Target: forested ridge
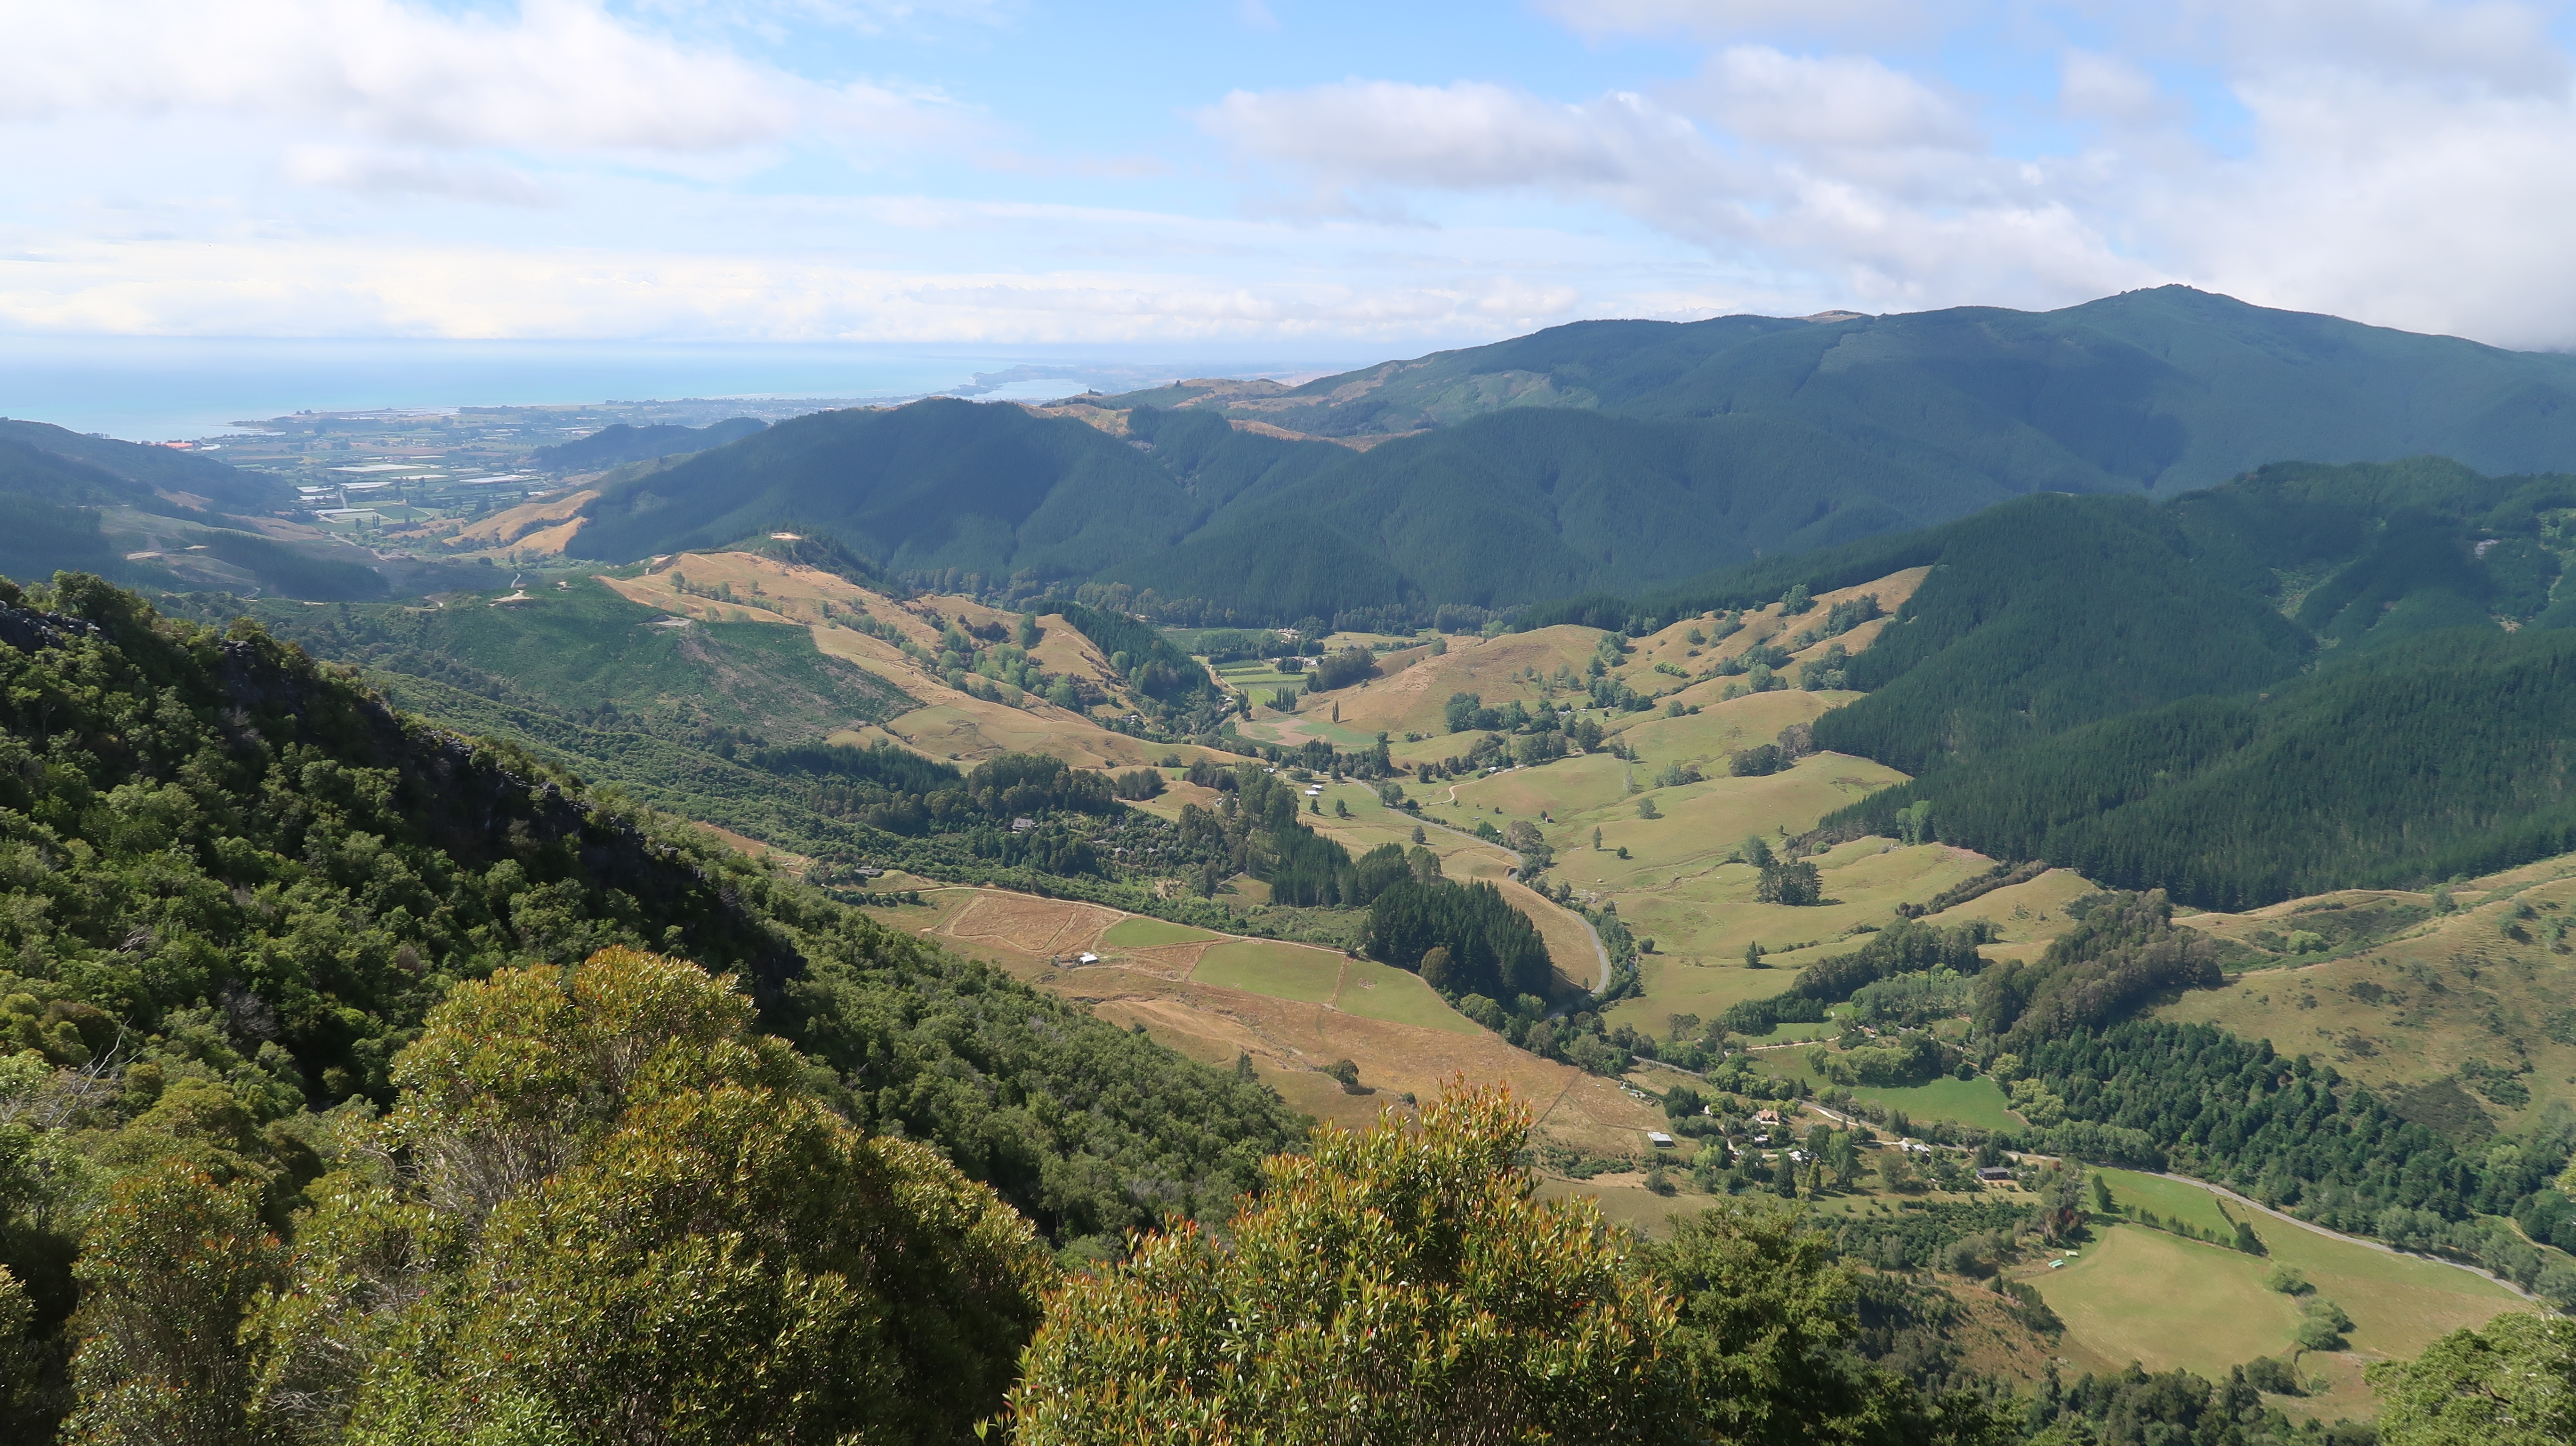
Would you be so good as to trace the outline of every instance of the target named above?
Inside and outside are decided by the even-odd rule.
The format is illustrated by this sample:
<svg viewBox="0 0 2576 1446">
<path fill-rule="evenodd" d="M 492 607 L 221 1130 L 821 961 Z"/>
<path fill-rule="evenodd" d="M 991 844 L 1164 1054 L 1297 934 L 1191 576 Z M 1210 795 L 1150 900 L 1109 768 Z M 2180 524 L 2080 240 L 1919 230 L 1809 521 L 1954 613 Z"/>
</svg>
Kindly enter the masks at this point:
<svg viewBox="0 0 2576 1446">
<path fill-rule="evenodd" d="M 1595 412 L 1639 420 L 1735 415 L 1790 422 L 1986 476 L 2010 495 L 2038 491 L 2144 491 L 2170 497 L 2287 456 L 2346 462 L 2439 452 L 2502 473 L 2568 468 L 2563 398 L 2576 388 L 2576 368 L 2560 355 L 2508 352 L 2455 338 L 2414 335 L 2325 316 L 2266 308 L 2171 284 L 2039 313 L 1975 306 L 1871 317 L 1837 312 L 1804 319 L 1733 315 L 1686 323 L 1627 320 L 1582 321 L 1495 343 L 1372 366 L 1283 389 L 1222 393 L 1186 382 L 1101 403 L 1202 408 L 1327 436 L 1395 435 L 1508 411 Z"/>
<path fill-rule="evenodd" d="M 2121 887 L 2161 887 L 2199 907 L 2236 910 L 2340 888 L 2403 887 L 2492 872 L 2576 849 L 2576 799 L 2569 798 L 2564 758 L 2576 717 L 2576 629 L 2426 635 L 2324 666 L 2261 697 L 2197 697 L 2103 722 L 1956 766 L 1873 798 L 1842 816 L 1849 824 L 1886 829 L 1896 810 L 1929 799 L 1943 837 L 2000 858 L 2039 858 Z"/>
</svg>

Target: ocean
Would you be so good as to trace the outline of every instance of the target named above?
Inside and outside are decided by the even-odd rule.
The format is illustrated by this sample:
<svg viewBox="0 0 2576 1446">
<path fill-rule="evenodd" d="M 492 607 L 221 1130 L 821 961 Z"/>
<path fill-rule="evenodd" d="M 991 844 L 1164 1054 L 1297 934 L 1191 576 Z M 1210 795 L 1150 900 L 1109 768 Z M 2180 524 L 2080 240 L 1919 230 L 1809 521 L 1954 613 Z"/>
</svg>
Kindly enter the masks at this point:
<svg viewBox="0 0 2576 1446">
<path fill-rule="evenodd" d="M 1166 356 L 1057 348 L 939 348 L 836 345 L 16 337 L 0 337 L 0 415 L 135 441 L 195 440 L 239 432 L 239 423 L 297 412 L 748 397 L 886 400 L 950 392 L 993 400 L 1046 400 L 1086 389 L 1126 390 L 1184 376 L 1315 375 L 1364 364 L 1365 360 Z"/>
</svg>

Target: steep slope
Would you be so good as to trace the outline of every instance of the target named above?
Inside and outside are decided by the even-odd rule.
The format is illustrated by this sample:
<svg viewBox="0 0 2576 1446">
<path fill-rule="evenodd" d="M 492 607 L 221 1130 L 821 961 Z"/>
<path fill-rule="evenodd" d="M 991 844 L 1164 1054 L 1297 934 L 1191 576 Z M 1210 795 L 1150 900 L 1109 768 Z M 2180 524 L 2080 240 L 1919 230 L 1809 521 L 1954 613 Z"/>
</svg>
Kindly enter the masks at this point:
<svg viewBox="0 0 2576 1446">
<path fill-rule="evenodd" d="M 1297 484 L 1240 503 L 1175 548 L 1106 570 L 1105 576 L 1177 598 L 1222 599 L 1258 616 L 1290 618 L 1414 601 L 1505 607 L 1598 588 L 1635 588 L 1773 552 L 1796 552 L 1937 522 L 2012 498 L 2014 494 L 1972 470 L 1768 416 L 1723 416 L 1700 421 L 1635 421 L 1581 412 L 1509 410 L 1355 454 Z"/>
<path fill-rule="evenodd" d="M 2339 888 L 2422 887 L 2450 876 L 2475 875 L 2576 849 L 2576 799 L 2569 795 L 2564 759 L 2576 743 L 2576 630 L 2488 630 L 2429 633 L 2330 664 L 2258 698 L 2195 698 L 2100 722 L 2030 745 L 1990 754 L 1869 799 L 1848 822 L 1892 831 L 1896 810 L 1928 799 L 1940 837 L 2003 859 L 2042 859 L 2121 887 L 2160 887 L 2204 908 L 2242 908 Z"/>
<path fill-rule="evenodd" d="M 350 600 L 385 596 L 390 585 L 365 554 L 329 541 L 284 542 L 259 530 L 273 514 L 295 503 L 293 489 L 264 474 L 238 469 L 195 453 L 86 436 L 47 424 L 0 420 L 0 575 L 40 579 L 61 570 L 81 571 L 130 583 L 193 590 L 214 586 L 315 600 Z"/>
<path fill-rule="evenodd" d="M 105 489 L 84 499 L 95 503 L 114 499 L 147 511 L 194 509 L 257 513 L 289 505 L 294 499 L 291 489 L 261 474 L 237 469 L 200 453 L 89 436 L 45 423 L 0 419 L 0 443 L 6 443 L 11 462 L 0 487 L 14 493 L 26 488 L 13 477 L 26 455 L 20 448 L 49 457 L 56 468 L 72 463 L 114 479 Z"/>
</svg>

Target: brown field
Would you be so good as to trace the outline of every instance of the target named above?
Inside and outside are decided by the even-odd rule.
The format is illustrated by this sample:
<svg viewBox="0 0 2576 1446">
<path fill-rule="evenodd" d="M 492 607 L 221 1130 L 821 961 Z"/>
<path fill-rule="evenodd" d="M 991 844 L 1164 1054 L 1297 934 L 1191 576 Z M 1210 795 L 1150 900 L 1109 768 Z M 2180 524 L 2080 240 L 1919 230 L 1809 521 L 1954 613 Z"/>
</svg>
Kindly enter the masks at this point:
<svg viewBox="0 0 2576 1446">
<path fill-rule="evenodd" d="M 884 677 L 924 706 L 877 725 L 843 731 L 829 740 L 861 746 L 883 739 L 941 758 L 971 763 L 1006 752 L 1041 753 L 1084 768 L 1126 768 L 1149 764 L 1168 753 L 1233 762 L 1231 755 L 1190 745 L 1152 746 L 1026 694 L 1018 707 L 958 691 L 882 639 L 841 625 L 841 620 L 861 611 L 923 645 L 936 644 L 943 619 L 961 619 L 970 626 L 1014 624 L 1018 616 L 958 597 L 928 596 L 901 605 L 829 573 L 746 553 L 692 553 L 666 559 L 643 577 L 600 579 L 629 600 L 678 615 L 807 627 L 818 650 Z M 1092 646 L 1059 617 L 1039 620 L 1045 635 L 1034 653 L 1049 668 L 1100 675 L 1105 666 Z M 673 577 L 684 577 L 696 588 L 732 587 L 736 601 L 713 600 L 675 590 Z"/>
<path fill-rule="evenodd" d="M 1660 1114 L 1610 1082 L 1528 1054 L 1451 1013 L 1415 981 L 1364 963 L 1345 975 L 1341 990 L 1368 989 L 1372 997 L 1354 1003 L 1375 1013 L 1402 1015 L 1423 1005 L 1373 997 L 1389 989 L 1417 991 L 1448 1016 L 1435 1027 L 1205 983 L 1189 977 L 1203 954 L 1230 941 L 1184 943 L 1124 950 L 1102 947 L 1100 937 L 1127 915 L 1100 906 L 979 889 L 946 888 L 929 895 L 934 906 L 868 910 L 874 917 L 987 960 L 1121 1024 L 1142 1023 L 1160 1042 L 1208 1063 L 1230 1064 L 1241 1052 L 1252 1056 L 1256 1071 L 1300 1110 L 1349 1124 L 1365 1124 L 1406 1091 L 1427 1098 L 1453 1077 L 1508 1084 L 1538 1111 L 1542 1134 L 1603 1154 L 1636 1151 Z M 1353 1060 L 1372 1095 L 1349 1096 L 1319 1070 L 1343 1057 Z M 1098 965 L 1068 968 L 1048 962 L 1089 950 L 1103 956 Z M 1272 950 L 1297 947 L 1265 941 L 1234 941 Z"/>
<path fill-rule="evenodd" d="M 1038 618 L 1041 634 L 1039 645 L 1030 651 L 1031 658 L 1049 672 L 1070 675 L 1100 684 L 1111 677 L 1110 665 L 1095 645 L 1058 614 L 1048 614 Z"/>
<path fill-rule="evenodd" d="M 449 546 L 497 548 L 515 545 L 524 550 L 560 553 L 578 527 L 576 515 L 583 506 L 600 495 L 597 490 L 583 490 L 552 501 L 527 503 L 498 512 L 466 525 L 450 536 Z"/>
<path fill-rule="evenodd" d="M 1833 605 L 1868 593 L 1876 596 L 1884 614 L 1893 614 L 1918 588 L 1931 569 L 1916 567 L 1859 585 L 1816 595 L 1812 610 L 1793 618 L 1782 616 L 1778 602 L 1747 613 L 1743 629 L 1719 642 L 1693 647 L 1686 636 L 1694 628 L 1706 629 L 1707 615 L 1684 620 L 1634 642 L 1634 651 L 1615 673 L 1637 691 L 1657 695 L 1683 692 L 1691 683 L 1654 670 L 1656 663 L 1669 663 L 1696 678 L 1726 658 L 1738 656 L 1756 644 L 1781 639 L 1821 621 Z M 1884 617 L 1831 640 L 1820 641 L 1792 656 L 1800 661 L 1819 656 L 1831 645 L 1839 642 L 1848 654 L 1863 651 L 1884 630 Z M 1696 693 L 1684 701 L 1703 701 Z M 1718 686 L 1741 679 L 1721 679 Z"/>
<path fill-rule="evenodd" d="M 1445 656 L 1426 657 L 1394 675 L 1318 697 L 1305 707 L 1320 708 L 1333 701 L 1341 704 L 1343 725 L 1367 735 L 1376 731 L 1438 733 L 1444 728 L 1443 710 L 1450 695 L 1461 692 L 1478 694 L 1487 705 L 1499 707 L 1516 698 L 1533 705 L 1545 698 L 1547 690 L 1521 676 L 1522 670 L 1533 667 L 1545 678 L 1564 665 L 1580 671 L 1593 655 L 1598 631 L 1568 625 L 1485 639 L 1451 637 Z"/>
</svg>

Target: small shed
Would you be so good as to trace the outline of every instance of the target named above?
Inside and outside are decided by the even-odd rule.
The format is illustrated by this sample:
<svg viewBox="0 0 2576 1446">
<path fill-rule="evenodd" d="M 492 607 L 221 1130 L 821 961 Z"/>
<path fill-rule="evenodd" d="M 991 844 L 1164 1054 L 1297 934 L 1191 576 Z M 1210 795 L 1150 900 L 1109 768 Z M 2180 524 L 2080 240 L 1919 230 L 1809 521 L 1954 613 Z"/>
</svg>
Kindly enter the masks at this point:
<svg viewBox="0 0 2576 1446">
<path fill-rule="evenodd" d="M 1977 1172 L 1979 1180 L 1987 1182 L 2006 1182 L 2013 1178 L 2010 1170 L 1999 1166 L 1981 1167 Z"/>
<path fill-rule="evenodd" d="M 1022 833 L 1034 830 L 1037 826 L 1033 819 L 1026 817 L 1018 817 L 1013 820 L 1010 826 L 1012 833 Z"/>
<path fill-rule="evenodd" d="M 1100 963 L 1099 956 L 1090 952 L 1083 952 L 1077 956 L 1077 963 L 1085 965 Z"/>
<path fill-rule="evenodd" d="M 1646 1134 L 1650 1145 L 1659 1148 L 1672 1148 L 1675 1144 L 1675 1139 L 1665 1132 L 1649 1130 Z"/>
</svg>

